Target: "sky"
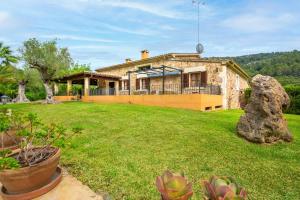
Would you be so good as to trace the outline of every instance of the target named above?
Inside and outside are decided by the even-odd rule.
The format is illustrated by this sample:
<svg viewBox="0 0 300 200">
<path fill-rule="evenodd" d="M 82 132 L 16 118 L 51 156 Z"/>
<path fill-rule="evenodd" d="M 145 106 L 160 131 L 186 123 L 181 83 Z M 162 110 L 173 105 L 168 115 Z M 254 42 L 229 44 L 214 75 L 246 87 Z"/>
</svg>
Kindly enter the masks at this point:
<svg viewBox="0 0 300 200">
<path fill-rule="evenodd" d="M 74 61 L 83 64 L 90 64 L 93 69 L 124 62 L 125 58 L 139 59 L 141 50 L 145 49 L 149 50 L 151 56 L 167 53 L 194 53 L 197 42 L 197 7 L 189 0 L 62 0 L 0 0 L 0 40 L 11 47 L 16 53 L 25 40 L 34 37 L 42 41 L 57 39 L 59 47 L 68 47 Z M 203 57 L 218 56 L 234 56 L 265 52 L 300 50 L 300 0 L 206 0 L 200 7 L 200 41 L 204 46 Z"/>
</svg>

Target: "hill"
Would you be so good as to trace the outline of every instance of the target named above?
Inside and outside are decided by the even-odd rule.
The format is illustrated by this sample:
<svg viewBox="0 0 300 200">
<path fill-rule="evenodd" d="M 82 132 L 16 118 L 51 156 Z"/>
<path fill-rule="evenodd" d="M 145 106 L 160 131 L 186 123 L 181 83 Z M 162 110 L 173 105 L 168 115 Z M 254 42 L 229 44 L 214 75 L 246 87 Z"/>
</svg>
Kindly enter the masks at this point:
<svg viewBox="0 0 300 200">
<path fill-rule="evenodd" d="M 238 63 L 245 71 L 249 73 L 249 75 L 253 76 L 257 74 L 269 75 L 274 77 L 278 80 L 284 85 L 291 84 L 295 84 L 300 85 L 300 51 L 294 50 L 295 51 L 285 52 L 262 53 L 256 54 L 248 55 L 233 57 L 226 57 L 224 58 L 232 59 Z"/>
</svg>

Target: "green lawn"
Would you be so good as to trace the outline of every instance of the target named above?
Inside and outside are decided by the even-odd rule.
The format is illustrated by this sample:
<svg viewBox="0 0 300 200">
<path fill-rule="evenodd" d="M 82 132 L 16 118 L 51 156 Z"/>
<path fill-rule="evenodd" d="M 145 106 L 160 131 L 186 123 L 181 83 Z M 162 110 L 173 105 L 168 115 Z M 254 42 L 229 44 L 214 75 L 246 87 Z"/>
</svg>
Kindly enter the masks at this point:
<svg viewBox="0 0 300 200">
<path fill-rule="evenodd" d="M 294 136 L 294 142 L 289 144 L 283 143 L 272 145 L 263 145 L 251 144 L 236 136 L 234 127 L 243 111 L 232 111 L 204 112 L 132 105 L 80 103 L 78 102 L 53 105 L 34 105 L 26 104 L 9 106 L 18 110 L 36 112 L 41 118 L 50 122 L 59 122 L 69 127 L 79 124 L 85 128 L 84 133 L 71 141 L 70 147 L 63 150 L 62 163 L 73 175 L 97 192 L 108 192 L 113 199 L 160 199 L 155 187 L 155 178 L 166 169 L 174 171 L 183 171 L 192 182 L 195 193 L 193 199 L 201 199 L 201 190 L 199 184 L 199 180 L 207 178 L 212 175 L 226 175 L 236 177 L 241 184 L 246 187 L 251 198 L 257 200 L 263 199 L 268 200 L 300 199 L 300 116 L 292 115 L 286 115 L 290 129 Z"/>
</svg>

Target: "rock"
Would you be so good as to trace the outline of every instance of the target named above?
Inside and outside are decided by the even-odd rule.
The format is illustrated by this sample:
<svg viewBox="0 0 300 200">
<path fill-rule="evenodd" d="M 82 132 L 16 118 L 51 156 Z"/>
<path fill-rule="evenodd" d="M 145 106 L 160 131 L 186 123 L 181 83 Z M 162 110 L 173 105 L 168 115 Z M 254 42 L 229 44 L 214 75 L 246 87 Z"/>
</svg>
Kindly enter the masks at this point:
<svg viewBox="0 0 300 200">
<path fill-rule="evenodd" d="M 293 138 L 287 127 L 287 123 L 283 116 L 282 108 L 289 106 L 290 102 L 288 94 L 286 93 L 284 89 L 277 80 L 269 76 L 256 75 L 252 80 L 250 84 L 252 88 L 252 91 L 249 102 L 245 108 L 245 114 L 240 119 L 237 125 L 237 131 L 238 135 L 252 142 L 261 143 L 272 143 L 281 140 L 289 142 L 292 141 Z"/>
</svg>

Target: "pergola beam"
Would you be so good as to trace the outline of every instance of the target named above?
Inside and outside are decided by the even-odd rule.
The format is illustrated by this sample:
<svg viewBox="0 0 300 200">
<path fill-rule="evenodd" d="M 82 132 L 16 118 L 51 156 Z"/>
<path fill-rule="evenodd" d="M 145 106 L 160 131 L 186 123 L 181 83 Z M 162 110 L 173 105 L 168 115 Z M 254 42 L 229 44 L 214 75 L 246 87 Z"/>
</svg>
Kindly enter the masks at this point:
<svg viewBox="0 0 300 200">
<path fill-rule="evenodd" d="M 177 72 L 180 74 L 181 78 L 181 93 L 183 93 L 183 70 L 181 69 L 176 68 L 172 67 L 168 67 L 168 66 L 163 65 L 159 67 L 153 67 L 149 69 L 141 69 L 129 71 L 127 72 L 128 76 L 129 84 L 129 95 L 131 94 L 130 81 L 130 75 L 131 73 L 138 74 L 143 74 L 147 75 L 147 79 L 148 78 L 152 78 L 150 77 L 152 76 L 148 77 L 149 75 L 153 75 L 162 76 L 162 92 L 164 95 L 165 91 L 165 78 L 168 73 Z"/>
</svg>

